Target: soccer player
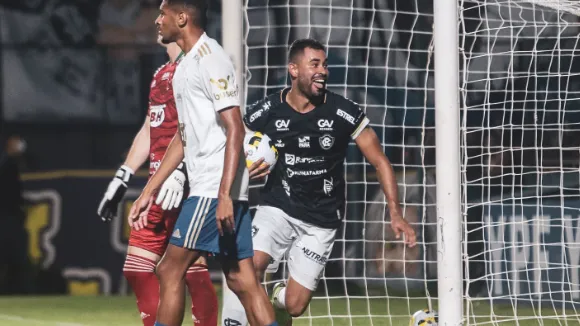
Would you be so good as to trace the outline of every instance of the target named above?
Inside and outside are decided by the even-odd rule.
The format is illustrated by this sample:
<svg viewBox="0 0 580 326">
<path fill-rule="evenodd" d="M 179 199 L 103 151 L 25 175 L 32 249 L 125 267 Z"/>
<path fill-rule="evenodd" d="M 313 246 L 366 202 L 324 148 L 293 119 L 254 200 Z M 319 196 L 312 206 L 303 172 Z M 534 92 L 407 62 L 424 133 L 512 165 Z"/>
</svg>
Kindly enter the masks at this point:
<svg viewBox="0 0 580 326">
<path fill-rule="evenodd" d="M 398 200 L 396 177 L 389 161 L 382 150 L 375 132 L 368 126 L 369 120 L 356 103 L 325 89 L 328 76 L 327 59 L 324 46 L 314 39 L 300 39 L 291 44 L 288 57 L 288 70 L 292 82 L 291 87 L 270 95 L 251 106 L 244 115 L 244 122 L 249 129 L 267 134 L 271 138 L 279 153 L 279 159 L 271 173 L 267 172 L 269 167 L 260 160 L 250 167 L 250 177 L 257 178 L 270 174 L 261 194 L 260 203 L 253 220 L 254 236 L 254 265 L 257 271 L 257 278 L 261 281 L 267 268 L 274 269 L 285 252 L 289 250 L 289 279 L 287 285 L 279 283 L 274 286 L 272 300 L 278 317 L 281 310 L 288 317 L 297 317 L 303 314 L 316 288 L 334 243 L 337 230 L 341 226 L 345 207 L 345 194 L 344 163 L 348 144 L 353 140 L 370 163 L 375 167 L 390 210 L 391 226 L 398 238 L 404 232 L 406 244 L 415 246 L 416 238 L 413 228 L 403 219 Z M 224 307 L 222 318 L 241 319 L 234 304 Z M 278 320 L 282 326 L 288 320 Z"/>
<path fill-rule="evenodd" d="M 207 6 L 202 0 L 163 0 L 156 23 L 164 42 L 176 42 L 185 54 L 175 72 L 173 83 L 179 122 L 179 134 L 174 137 L 157 171 L 149 181 L 132 207 L 128 221 L 133 229 L 139 230 L 148 225 L 147 212 L 153 196 L 185 157 L 190 191 L 177 220 L 169 245 L 156 270 L 160 281 L 160 298 L 156 325 L 180 325 L 183 318 L 184 298 L 183 278 L 189 266 L 201 256 L 208 253 L 222 257 L 222 267 L 229 287 L 237 294 L 244 306 L 251 324 L 256 326 L 275 325 L 273 309 L 264 290 L 256 279 L 252 261 L 253 251 L 251 235 L 251 219 L 247 198 L 249 179 L 242 148 L 245 131 L 239 106 L 238 87 L 232 62 L 221 46 L 204 32 Z"/>
<path fill-rule="evenodd" d="M 123 272 L 137 298 L 137 304 L 144 326 L 154 326 L 159 299 L 159 282 L 154 272 L 155 266 L 165 251 L 178 216 L 186 180 L 185 167 L 182 163 L 165 182 L 161 191 L 148 213 L 148 227 L 138 230 L 131 230 L 128 249 Z M 170 60 L 155 72 L 150 89 L 148 115 L 142 127 L 135 137 L 126 160 L 117 172 L 115 178 L 111 181 L 98 209 L 98 215 L 106 222 L 116 215 L 119 204 L 127 188 L 127 184 L 136 170 L 150 157 L 149 178 L 155 173 L 165 153 L 169 143 L 177 131 L 177 112 L 173 95 L 172 84 L 173 75 L 181 55 L 181 49 L 174 43 L 165 45 Z M 202 258 L 189 268 L 185 277 L 186 283 L 192 299 L 192 317 L 196 326 L 215 326 L 217 322 L 218 308 L 217 296 L 210 277 L 205 260 Z"/>
</svg>

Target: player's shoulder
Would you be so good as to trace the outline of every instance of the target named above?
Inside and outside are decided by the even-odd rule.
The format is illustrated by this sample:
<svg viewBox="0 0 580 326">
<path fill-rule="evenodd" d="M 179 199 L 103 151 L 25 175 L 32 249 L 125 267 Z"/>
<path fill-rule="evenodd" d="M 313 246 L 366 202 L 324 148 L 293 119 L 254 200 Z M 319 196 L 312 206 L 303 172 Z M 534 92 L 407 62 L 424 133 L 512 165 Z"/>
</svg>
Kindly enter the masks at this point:
<svg viewBox="0 0 580 326">
<path fill-rule="evenodd" d="M 201 39 L 201 43 L 196 51 L 195 56 L 201 67 L 209 67 L 217 65 L 222 65 L 225 63 L 231 63 L 231 60 L 221 45 L 214 39 L 206 35 Z"/>
<path fill-rule="evenodd" d="M 334 114 L 339 117 L 348 124 L 353 125 L 358 125 L 362 121 L 366 119 L 366 116 L 359 104 L 341 95 L 328 91 L 326 95 L 326 104 L 332 106 Z"/>
<path fill-rule="evenodd" d="M 157 68 L 153 74 L 153 78 L 155 78 L 163 71 L 169 66 L 170 62 L 169 61 L 161 65 Z"/>
<path fill-rule="evenodd" d="M 278 91 L 256 101 L 248 106 L 246 112 L 249 113 L 253 113 L 260 112 L 265 113 L 276 107 L 282 103 L 281 95 L 283 91 Z"/>
<path fill-rule="evenodd" d="M 331 91 L 326 91 L 326 103 L 339 109 L 345 110 L 349 112 L 356 112 L 360 110 L 359 104 L 339 94 L 335 93 Z"/>
<path fill-rule="evenodd" d="M 245 114 L 244 119 L 247 125 L 250 126 L 260 120 L 265 121 L 269 115 L 271 111 L 282 103 L 282 91 L 278 91 L 267 96 L 247 106 Z"/>
</svg>

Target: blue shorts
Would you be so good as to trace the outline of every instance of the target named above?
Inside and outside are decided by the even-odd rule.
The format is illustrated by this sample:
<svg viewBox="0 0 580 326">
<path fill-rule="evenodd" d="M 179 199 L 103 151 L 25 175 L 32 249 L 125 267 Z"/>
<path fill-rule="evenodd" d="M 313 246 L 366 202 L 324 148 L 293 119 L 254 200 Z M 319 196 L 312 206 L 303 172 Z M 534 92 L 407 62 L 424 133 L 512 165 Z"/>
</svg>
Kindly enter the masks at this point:
<svg viewBox="0 0 580 326">
<path fill-rule="evenodd" d="M 170 241 L 173 245 L 189 249 L 202 251 L 217 255 L 231 257 L 235 257 L 239 260 L 245 259 L 253 256 L 251 217 L 248 202 L 244 201 L 233 201 L 233 210 L 235 222 L 235 233 L 227 233 L 224 229 L 224 235 L 220 236 L 218 231 L 216 219 L 216 212 L 218 200 L 214 198 L 210 198 L 193 196 L 186 199 L 183 204 L 181 211 L 175 225 Z"/>
</svg>

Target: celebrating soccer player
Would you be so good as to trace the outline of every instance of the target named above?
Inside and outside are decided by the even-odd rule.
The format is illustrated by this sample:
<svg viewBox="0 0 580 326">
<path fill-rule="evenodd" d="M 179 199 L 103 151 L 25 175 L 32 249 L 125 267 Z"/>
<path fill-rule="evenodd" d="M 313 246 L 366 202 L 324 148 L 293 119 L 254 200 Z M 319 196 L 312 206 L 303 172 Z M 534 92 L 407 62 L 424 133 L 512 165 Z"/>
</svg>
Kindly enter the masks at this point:
<svg viewBox="0 0 580 326">
<path fill-rule="evenodd" d="M 228 285 L 238 296 L 247 312 L 250 323 L 257 326 L 276 325 L 273 309 L 264 290 L 256 279 L 252 261 L 253 251 L 251 235 L 251 219 L 248 202 L 248 172 L 245 166 L 242 145 L 245 131 L 239 106 L 238 88 L 233 64 L 221 46 L 204 32 L 207 6 L 203 0 L 164 0 L 160 7 L 160 14 L 156 21 L 163 42 L 176 42 L 185 54 L 175 71 L 173 83 L 179 122 L 179 132 L 170 143 L 158 170 L 149 181 L 132 207 L 128 221 L 133 229 L 140 230 L 149 225 L 147 213 L 154 194 L 158 192 L 164 182 L 185 158 L 189 181 L 190 191 L 177 220 L 167 249 L 156 269 L 160 282 L 160 298 L 156 325 L 180 325 L 183 319 L 184 299 L 184 277 L 189 266 L 203 254 L 208 253 L 220 256 Z"/>
<path fill-rule="evenodd" d="M 249 169 L 251 178 L 269 176 L 261 195 L 260 202 L 253 221 L 254 233 L 254 263 L 259 281 L 271 261 L 277 264 L 285 252 L 289 249 L 289 279 L 287 285 L 279 283 L 274 286 L 272 301 L 280 318 L 280 310 L 286 318 L 278 321 L 282 325 L 288 322 L 290 315 L 296 317 L 303 314 L 316 288 L 334 243 L 337 230 L 341 224 L 345 208 L 345 195 L 344 162 L 348 144 L 352 139 L 376 170 L 387 200 L 391 219 L 391 226 L 398 239 L 403 232 L 407 244 L 414 247 L 416 238 L 413 228 L 403 219 L 398 200 L 397 183 L 392 166 L 382 150 L 375 132 L 368 126 L 369 120 L 358 105 L 325 89 L 328 73 L 325 47 L 316 40 L 302 39 L 294 42 L 290 47 L 288 59 L 288 69 L 292 82 L 291 87 L 271 95 L 248 108 L 243 120 L 249 129 L 266 134 L 272 139 L 279 153 L 279 160 L 270 174 L 267 165 L 260 160 Z M 222 318 L 241 319 L 234 304 L 224 307 Z"/>
<path fill-rule="evenodd" d="M 122 271 L 137 297 L 137 303 L 144 326 L 154 326 L 159 299 L 159 282 L 154 272 L 155 266 L 165 251 L 181 206 L 186 179 L 184 163 L 180 165 L 166 181 L 148 213 L 148 227 L 138 230 L 131 230 L 126 260 Z M 124 165 L 119 168 L 114 179 L 110 183 L 98 209 L 98 214 L 104 221 L 108 221 L 116 215 L 119 204 L 127 188 L 127 184 L 134 173 L 146 160 L 148 156 L 150 161 L 149 178 L 155 173 L 160 164 L 169 143 L 177 131 L 177 112 L 173 95 L 172 84 L 173 75 L 181 55 L 181 49 L 174 43 L 165 45 L 170 61 L 160 67 L 154 75 L 150 90 L 148 115 L 142 127 L 135 137 Z M 196 326 L 215 326 L 217 322 L 217 298 L 204 257 L 189 268 L 185 277 L 192 301 L 192 316 Z"/>
</svg>

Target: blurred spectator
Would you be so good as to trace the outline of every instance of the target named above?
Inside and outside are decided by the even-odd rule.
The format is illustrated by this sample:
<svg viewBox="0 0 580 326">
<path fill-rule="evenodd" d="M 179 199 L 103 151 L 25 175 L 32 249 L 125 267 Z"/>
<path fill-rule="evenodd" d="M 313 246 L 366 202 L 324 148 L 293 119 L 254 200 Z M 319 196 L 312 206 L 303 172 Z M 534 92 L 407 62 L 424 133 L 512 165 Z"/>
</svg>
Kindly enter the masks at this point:
<svg viewBox="0 0 580 326">
<path fill-rule="evenodd" d="M 99 10 L 97 43 L 107 46 L 106 55 L 106 72 L 105 81 L 107 90 L 106 103 L 107 112 L 110 120 L 114 123 L 132 123 L 136 120 L 141 121 L 145 106 L 141 78 L 142 73 L 148 75 L 148 71 L 142 71 L 143 59 L 143 54 L 156 46 L 149 46 L 155 44 L 156 32 L 154 21 L 158 13 L 158 9 L 150 2 L 143 2 L 136 0 L 105 0 Z"/>
<path fill-rule="evenodd" d="M 11 136 L 4 142 L 0 142 L 0 220 L 2 224 L 0 231 L 0 294 L 15 294 L 28 293 L 31 285 L 30 278 L 30 264 L 28 256 L 28 236 L 25 226 L 25 215 L 23 209 L 22 186 L 19 174 L 19 161 L 26 149 L 26 142 L 17 136 Z"/>
</svg>

